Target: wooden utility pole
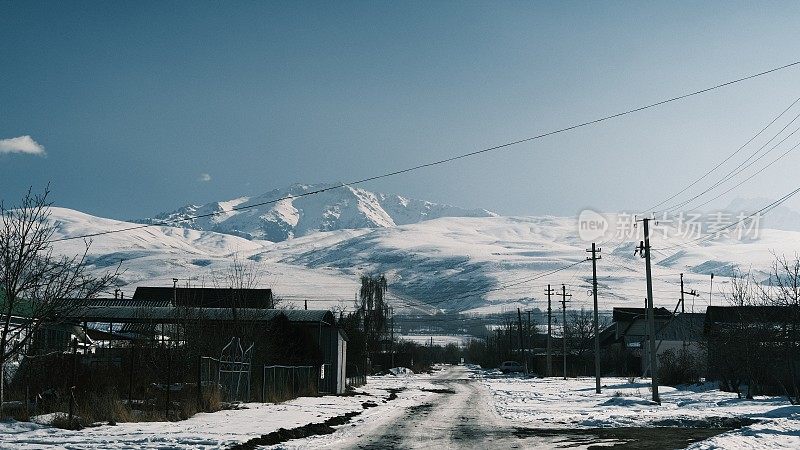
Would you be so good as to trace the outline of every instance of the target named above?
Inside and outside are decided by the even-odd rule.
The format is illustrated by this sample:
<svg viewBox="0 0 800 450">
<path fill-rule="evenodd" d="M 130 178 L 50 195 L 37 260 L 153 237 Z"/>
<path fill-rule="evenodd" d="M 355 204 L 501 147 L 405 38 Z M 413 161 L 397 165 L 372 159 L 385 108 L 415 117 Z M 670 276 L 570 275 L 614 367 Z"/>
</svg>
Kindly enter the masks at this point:
<svg viewBox="0 0 800 450">
<path fill-rule="evenodd" d="M 649 331 L 649 360 L 652 390 L 652 400 L 660 405 L 660 398 L 658 390 L 658 386 L 656 354 L 656 333 L 654 315 L 654 304 L 652 282 L 650 246 L 649 233 L 649 218 L 642 219 L 644 230 L 644 240 L 640 244 L 639 251 L 641 257 L 645 258 L 646 266 L 647 298 L 647 319 Z"/>
<path fill-rule="evenodd" d="M 592 255 L 588 259 L 592 261 L 593 287 L 594 312 L 593 316 L 594 322 L 594 338 L 595 368 L 596 390 L 597 395 L 601 393 L 600 364 L 600 353 L 598 307 L 597 276 L 596 261 L 602 257 L 596 254 L 601 252 L 601 248 L 596 248 L 596 244 L 592 243 L 591 249 L 587 250 Z"/>
<path fill-rule="evenodd" d="M 681 305 L 681 313 L 684 314 L 685 312 L 685 299 L 684 295 L 687 294 L 696 297 L 700 295 L 694 290 L 689 291 L 687 292 L 684 288 L 683 272 L 680 275 L 680 281 L 681 297 L 680 301 Z M 685 329 L 681 330 L 683 341 L 682 346 L 684 353 L 686 350 L 686 341 L 685 337 L 686 331 Z"/>
<path fill-rule="evenodd" d="M 520 308 L 517 308 L 518 316 L 519 349 L 521 350 L 522 357 L 524 364 L 523 364 L 526 375 L 528 372 L 527 361 L 524 342 L 523 337 L 523 331 L 521 313 Z"/>
<path fill-rule="evenodd" d="M 684 287 L 683 273 L 681 273 L 680 276 L 681 301 L 681 314 L 685 313 L 685 304 L 684 306 L 685 299 L 684 295 L 689 295 L 695 297 L 699 297 L 700 294 L 697 293 L 696 290 L 686 291 Z"/>
<path fill-rule="evenodd" d="M 529 309 L 527 312 L 527 330 L 525 340 L 526 338 L 526 347 L 530 353 L 530 357 L 532 365 L 535 366 L 533 347 L 534 348 L 533 342 L 534 340 L 532 336 L 531 319 L 531 312 Z M 532 369 L 528 366 L 528 370 Z"/>
<path fill-rule="evenodd" d="M 389 306 L 389 309 L 391 317 L 391 329 L 390 333 L 391 339 L 391 365 L 394 369 L 395 366 L 394 355 L 395 354 L 394 349 L 394 321 L 393 308 Z"/>
<path fill-rule="evenodd" d="M 711 273 L 710 276 L 710 280 L 709 299 L 709 306 L 712 306 L 712 301 L 713 287 L 714 273 Z"/>
<path fill-rule="evenodd" d="M 548 319 L 547 333 L 546 352 L 546 376 L 548 377 L 552 376 L 552 314 L 551 295 L 555 292 L 548 283 L 548 287 L 545 292 L 547 296 L 548 300 L 548 307 L 547 311 Z"/>
<path fill-rule="evenodd" d="M 69 404 L 68 421 L 70 426 L 73 426 L 73 421 L 75 410 L 75 398 L 77 367 L 77 349 L 78 343 L 77 338 L 73 338 L 72 343 L 72 368 L 71 379 Z"/>
<path fill-rule="evenodd" d="M 566 337 L 567 332 L 566 319 L 566 304 L 567 302 L 566 297 L 572 295 L 566 293 L 566 289 L 564 284 L 562 284 L 562 333 L 563 355 L 563 379 L 566 380 L 567 378 L 567 341 Z"/>
</svg>

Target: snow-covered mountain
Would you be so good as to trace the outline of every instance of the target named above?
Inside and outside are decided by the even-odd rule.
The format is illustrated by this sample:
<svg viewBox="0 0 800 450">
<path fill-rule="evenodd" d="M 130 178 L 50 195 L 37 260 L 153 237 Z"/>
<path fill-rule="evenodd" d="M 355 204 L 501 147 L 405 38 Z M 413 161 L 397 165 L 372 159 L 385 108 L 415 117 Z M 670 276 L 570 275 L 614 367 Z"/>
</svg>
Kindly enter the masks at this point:
<svg viewBox="0 0 800 450">
<path fill-rule="evenodd" d="M 165 221 L 196 230 L 213 231 L 240 236 L 249 239 L 261 239 L 277 242 L 322 231 L 369 228 L 383 228 L 409 224 L 445 217 L 491 217 L 497 215 L 484 209 L 466 209 L 393 195 L 377 193 L 349 186 L 341 186 L 315 195 L 303 196 L 310 192 L 333 187 L 338 185 L 308 185 L 296 184 L 284 189 L 276 190 L 254 197 L 242 197 L 227 201 L 185 206 L 174 211 L 138 221 L 142 223 L 161 223 Z M 283 197 L 292 197 L 275 203 L 259 204 Z M 196 219 L 181 220 L 185 218 L 210 215 Z"/>
<path fill-rule="evenodd" d="M 388 277 L 390 301 L 398 310 L 433 311 L 437 310 L 485 313 L 521 308 L 547 308 L 543 290 L 549 284 L 557 288 L 564 283 L 573 295 L 570 308 L 591 307 L 591 265 L 585 262 L 587 243 L 579 238 L 576 218 L 546 217 L 447 217 L 403 225 L 318 232 L 277 243 L 208 231 L 156 226 L 96 236 L 89 256 L 92 270 L 103 271 L 122 262 L 122 290 L 130 293 L 138 285 L 170 285 L 173 277 L 194 286 L 213 286 L 214 278 L 227 270 L 235 256 L 256 266 L 261 276 L 260 286 L 273 288 L 277 297 L 300 308 L 306 298 L 313 307 L 351 307 L 361 273 L 384 273 Z M 763 229 L 756 239 L 739 240 L 729 237 L 699 243 L 673 233 L 663 238 L 660 233 L 652 239 L 655 304 L 673 309 L 680 292 L 679 273 L 684 273 L 686 287 L 704 294 L 692 299 L 701 312 L 709 302 L 720 305 L 729 286 L 727 277 L 737 268 L 753 271 L 764 280 L 775 250 L 790 257 L 800 252 L 800 232 Z M 598 263 L 599 295 L 603 311 L 616 306 L 640 306 L 645 296 L 644 261 L 632 252 L 638 239 L 602 243 L 602 259 Z M 53 208 L 52 218 L 56 225 L 56 237 L 67 237 L 131 227 L 129 223 L 95 217 L 68 209 Z M 73 255 L 82 250 L 83 240 L 58 241 L 56 251 Z M 716 274 L 711 295 L 710 273 Z M 564 270 L 557 270 L 575 262 L 582 262 Z"/>
</svg>

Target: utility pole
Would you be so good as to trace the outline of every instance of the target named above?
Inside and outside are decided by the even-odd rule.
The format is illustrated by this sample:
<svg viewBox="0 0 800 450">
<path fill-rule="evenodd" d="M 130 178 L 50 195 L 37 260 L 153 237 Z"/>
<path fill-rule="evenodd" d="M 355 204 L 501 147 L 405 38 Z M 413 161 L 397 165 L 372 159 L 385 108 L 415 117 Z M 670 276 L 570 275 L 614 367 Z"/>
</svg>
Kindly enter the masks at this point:
<svg viewBox="0 0 800 450">
<path fill-rule="evenodd" d="M 548 316 L 547 337 L 546 348 L 546 376 L 548 377 L 552 376 L 552 341 L 551 337 L 552 333 L 552 314 L 551 295 L 555 292 L 548 283 L 548 287 L 545 292 L 547 296 L 548 300 L 548 308 L 547 312 Z"/>
<path fill-rule="evenodd" d="M 684 295 L 687 294 L 696 297 L 700 295 L 694 290 L 692 290 L 687 292 L 684 288 L 683 272 L 680 275 L 680 281 L 681 297 L 680 301 L 681 305 L 681 313 L 684 314 L 685 312 L 685 299 Z M 681 330 L 683 339 L 682 347 L 684 352 L 686 351 L 686 347 L 685 330 Z"/>
<path fill-rule="evenodd" d="M 591 257 L 586 259 L 592 260 L 593 288 L 594 312 L 593 316 L 594 322 L 594 338 L 595 368 L 596 390 L 597 395 L 601 393 L 600 364 L 599 322 L 598 315 L 598 307 L 597 276 L 596 261 L 602 257 L 596 254 L 599 253 L 603 250 L 595 247 L 597 245 L 593 242 L 591 248 L 586 251 L 591 253 Z"/>
<path fill-rule="evenodd" d="M 710 281 L 709 300 L 709 306 L 712 306 L 712 301 L 713 285 L 714 275 L 712 272 L 710 275 Z"/>
<path fill-rule="evenodd" d="M 647 319 L 649 331 L 649 358 L 651 379 L 652 391 L 652 400 L 661 405 L 658 387 L 655 336 L 654 306 L 652 282 L 649 231 L 649 219 L 644 217 L 643 221 L 644 233 L 644 241 L 641 242 L 638 249 L 641 257 L 645 258 L 646 264 L 647 300 Z"/>
<path fill-rule="evenodd" d="M 512 327 L 511 322 L 507 317 L 506 320 L 506 326 L 508 333 L 508 337 L 509 349 L 508 347 L 509 358 L 513 357 L 513 348 Z"/>
<path fill-rule="evenodd" d="M 395 368 L 394 357 L 394 321 L 393 308 L 389 307 L 391 318 L 391 366 Z"/>
<path fill-rule="evenodd" d="M 527 361 L 524 342 L 523 337 L 523 332 L 521 314 L 520 308 L 518 306 L 517 310 L 518 314 L 518 321 L 519 343 L 519 347 L 521 351 L 525 373 L 527 376 L 528 370 L 527 365 Z"/>
<path fill-rule="evenodd" d="M 680 275 L 681 303 L 681 314 L 685 313 L 685 299 L 684 294 L 689 295 L 694 297 L 698 297 L 700 294 L 697 293 L 696 290 L 686 291 L 684 288 L 683 272 Z"/>
<path fill-rule="evenodd" d="M 562 333 L 563 355 L 563 379 L 566 380 L 567 378 L 567 357 L 566 320 L 566 304 L 567 302 L 566 297 L 572 295 L 566 293 L 566 289 L 564 284 L 562 284 Z"/>
<path fill-rule="evenodd" d="M 529 309 L 527 312 L 527 322 L 526 343 L 526 347 L 528 348 L 531 358 L 532 365 L 536 366 L 535 365 L 533 348 L 534 348 L 532 335 L 531 320 L 531 312 Z M 526 361 L 527 363 L 527 358 Z"/>
</svg>

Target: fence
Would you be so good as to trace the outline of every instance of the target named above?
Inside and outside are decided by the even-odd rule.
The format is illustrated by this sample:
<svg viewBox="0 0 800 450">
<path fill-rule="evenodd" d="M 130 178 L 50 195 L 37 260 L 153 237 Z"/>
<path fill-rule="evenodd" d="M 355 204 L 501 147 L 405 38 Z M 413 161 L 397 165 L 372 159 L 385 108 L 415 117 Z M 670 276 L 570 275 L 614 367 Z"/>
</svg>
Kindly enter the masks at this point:
<svg viewBox="0 0 800 450">
<path fill-rule="evenodd" d="M 262 400 L 268 402 L 279 402 L 302 396 L 312 396 L 318 393 L 317 371 L 315 367 L 311 366 L 286 366 L 272 365 L 263 367 L 262 390 Z"/>
<path fill-rule="evenodd" d="M 358 366 L 351 364 L 347 366 L 346 372 L 350 375 L 345 378 L 345 384 L 346 388 L 354 388 L 362 386 L 366 384 L 367 380 L 366 375 L 361 373 L 361 371 Z"/>
<path fill-rule="evenodd" d="M 221 351 L 220 358 L 206 357 L 201 357 L 199 379 L 201 386 L 211 385 L 213 389 L 219 389 L 221 396 L 221 400 L 229 402 L 245 402 L 250 401 L 251 387 L 251 359 L 253 343 L 245 351 L 241 346 L 239 338 L 233 338 Z"/>
<path fill-rule="evenodd" d="M 346 378 L 346 387 L 354 387 L 352 388 L 359 387 L 365 385 L 367 381 L 366 379 L 366 375 L 354 375 Z"/>
</svg>

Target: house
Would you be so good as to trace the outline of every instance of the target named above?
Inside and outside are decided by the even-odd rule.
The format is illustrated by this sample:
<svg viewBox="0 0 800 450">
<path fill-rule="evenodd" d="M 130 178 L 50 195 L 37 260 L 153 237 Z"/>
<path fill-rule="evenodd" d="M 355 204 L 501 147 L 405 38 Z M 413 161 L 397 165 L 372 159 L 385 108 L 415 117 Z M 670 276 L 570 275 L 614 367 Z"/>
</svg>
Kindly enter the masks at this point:
<svg viewBox="0 0 800 450">
<path fill-rule="evenodd" d="M 646 375 L 649 371 L 649 338 L 647 308 L 613 308 L 612 324 L 600 333 L 601 346 L 615 355 L 616 370 L 620 375 L 635 374 Z M 684 350 L 699 356 L 703 350 L 705 313 L 684 313 L 676 315 L 661 306 L 654 309 L 654 315 L 656 354 L 661 355 L 670 350 L 675 351 Z"/>
<path fill-rule="evenodd" d="M 800 329 L 800 306 L 709 306 L 707 310 L 704 325 L 704 331 L 708 340 L 709 375 L 719 381 L 723 389 L 739 392 L 739 386 L 747 386 L 747 396 L 757 393 L 782 394 L 789 392 L 800 398 Z"/>
<path fill-rule="evenodd" d="M 281 310 L 258 307 L 226 307 L 232 297 L 229 290 L 185 289 L 177 292 L 178 306 L 173 306 L 173 297 L 165 298 L 165 289 L 175 296 L 172 288 L 140 290 L 130 299 L 102 299 L 92 300 L 60 317 L 58 322 L 41 328 L 36 345 L 42 352 L 69 349 L 71 340 L 76 339 L 81 347 L 91 347 L 86 357 L 121 365 L 137 342 L 165 345 L 174 349 L 187 348 L 207 348 L 202 355 L 223 360 L 219 353 L 223 343 L 234 337 L 245 335 L 252 336 L 255 351 L 250 370 L 258 381 L 265 365 L 312 366 L 317 375 L 316 392 L 339 394 L 345 392 L 346 374 L 347 336 L 339 327 L 333 314 L 326 310 Z M 272 299 L 271 290 L 257 290 L 237 297 L 243 305 L 265 306 Z M 200 342 L 217 342 L 211 346 L 191 343 Z M 141 298 L 148 291 L 156 298 Z"/>
</svg>

